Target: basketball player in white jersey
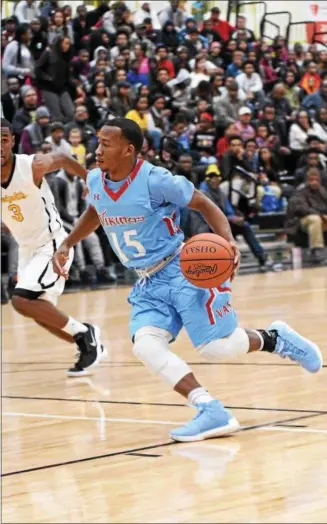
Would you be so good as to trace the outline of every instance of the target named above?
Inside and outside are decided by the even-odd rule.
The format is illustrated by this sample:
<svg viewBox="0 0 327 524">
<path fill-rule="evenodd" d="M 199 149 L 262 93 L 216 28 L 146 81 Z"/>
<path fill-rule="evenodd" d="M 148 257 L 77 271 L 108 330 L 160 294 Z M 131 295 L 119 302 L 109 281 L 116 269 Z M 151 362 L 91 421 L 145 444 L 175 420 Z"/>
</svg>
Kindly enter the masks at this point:
<svg viewBox="0 0 327 524">
<path fill-rule="evenodd" d="M 36 323 L 58 337 L 70 343 L 76 343 L 79 351 L 79 357 L 74 366 L 68 370 L 68 376 L 76 376 L 88 374 L 90 368 L 97 364 L 104 357 L 106 352 L 101 342 L 99 328 L 89 324 L 84 324 L 68 316 L 56 307 L 57 299 L 64 289 L 65 279 L 54 273 L 51 260 L 54 253 L 67 235 L 55 205 L 53 195 L 44 176 L 48 173 L 62 168 L 73 176 L 78 175 L 85 180 L 87 171 L 72 157 L 58 153 L 35 155 L 13 154 L 14 139 L 10 123 L 1 118 L 1 155 L 2 219 L 12 233 L 19 245 L 18 281 L 12 297 L 12 304 L 15 310 L 27 317 L 34 319 Z M 69 269 L 73 259 L 73 250 L 71 250 L 67 265 Z"/>
</svg>

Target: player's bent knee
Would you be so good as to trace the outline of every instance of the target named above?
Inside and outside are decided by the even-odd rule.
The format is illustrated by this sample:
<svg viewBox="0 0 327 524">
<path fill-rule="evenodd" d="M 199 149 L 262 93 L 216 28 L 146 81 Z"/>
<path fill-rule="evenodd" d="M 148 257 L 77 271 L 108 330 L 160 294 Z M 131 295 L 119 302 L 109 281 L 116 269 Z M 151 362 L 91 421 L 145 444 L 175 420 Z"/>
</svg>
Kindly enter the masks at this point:
<svg viewBox="0 0 327 524">
<path fill-rule="evenodd" d="M 133 353 L 148 369 L 152 373 L 158 376 L 168 384 L 173 387 L 186 375 L 192 371 L 185 362 L 169 350 L 169 342 L 171 335 L 165 330 L 153 327 L 145 327 L 137 331 L 135 335 L 135 340 L 133 348 Z"/>
<path fill-rule="evenodd" d="M 249 346 L 250 344 L 248 336 L 245 330 L 239 327 L 234 330 L 234 332 L 226 337 L 214 340 L 198 348 L 199 354 L 208 360 L 214 361 L 221 360 L 232 359 L 245 354 L 249 351 Z"/>
</svg>

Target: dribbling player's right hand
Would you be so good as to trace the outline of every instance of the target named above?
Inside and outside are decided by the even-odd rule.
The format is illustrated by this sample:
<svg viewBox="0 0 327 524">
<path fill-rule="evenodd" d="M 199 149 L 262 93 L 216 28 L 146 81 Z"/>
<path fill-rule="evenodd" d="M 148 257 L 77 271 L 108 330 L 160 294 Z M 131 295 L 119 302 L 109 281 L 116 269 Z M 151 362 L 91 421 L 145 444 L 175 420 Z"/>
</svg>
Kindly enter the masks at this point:
<svg viewBox="0 0 327 524">
<path fill-rule="evenodd" d="M 54 272 L 60 276 L 64 277 L 67 281 L 68 277 L 68 271 L 65 267 L 66 264 L 69 259 L 69 249 L 66 245 L 65 243 L 64 243 L 60 245 L 60 246 L 53 256 L 52 260 L 53 268 Z"/>
</svg>

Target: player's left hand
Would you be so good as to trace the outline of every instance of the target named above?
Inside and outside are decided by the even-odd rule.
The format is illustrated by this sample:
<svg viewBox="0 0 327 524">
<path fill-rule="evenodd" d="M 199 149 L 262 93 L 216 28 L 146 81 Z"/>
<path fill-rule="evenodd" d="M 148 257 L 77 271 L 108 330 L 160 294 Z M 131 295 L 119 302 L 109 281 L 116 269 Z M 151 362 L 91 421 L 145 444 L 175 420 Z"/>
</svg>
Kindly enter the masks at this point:
<svg viewBox="0 0 327 524">
<path fill-rule="evenodd" d="M 234 269 L 230 279 L 232 282 L 235 277 L 239 268 L 240 264 L 240 260 L 241 256 L 239 248 L 236 242 L 234 241 L 230 241 L 230 244 L 233 250 L 234 254 Z"/>
</svg>

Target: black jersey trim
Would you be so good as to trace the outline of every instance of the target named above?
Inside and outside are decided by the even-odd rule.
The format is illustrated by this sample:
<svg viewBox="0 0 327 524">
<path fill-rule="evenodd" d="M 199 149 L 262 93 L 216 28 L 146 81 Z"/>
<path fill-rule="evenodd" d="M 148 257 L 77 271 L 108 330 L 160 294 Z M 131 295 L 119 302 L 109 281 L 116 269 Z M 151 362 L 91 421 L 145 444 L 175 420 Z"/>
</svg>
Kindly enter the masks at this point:
<svg viewBox="0 0 327 524">
<path fill-rule="evenodd" d="M 38 279 L 38 284 L 41 286 L 42 290 L 45 290 L 50 288 L 54 286 L 59 279 L 60 277 L 60 275 L 57 276 L 55 280 L 51 283 L 47 285 L 42 282 L 42 280 L 44 277 L 48 269 L 49 265 L 51 262 L 50 260 L 46 265 L 45 269 L 43 271 Z M 55 253 L 57 249 L 56 241 L 54 239 L 52 240 L 53 244 L 53 252 Z"/>
<path fill-rule="evenodd" d="M 16 156 L 14 153 L 13 158 L 13 162 L 11 172 L 9 178 L 5 183 L 1 183 L 1 187 L 4 189 L 7 189 L 11 182 L 13 177 L 16 166 Z"/>
<path fill-rule="evenodd" d="M 40 296 L 44 294 L 44 291 L 34 291 L 23 288 L 18 288 L 16 287 L 12 295 L 13 296 L 17 296 L 31 300 L 35 300 L 39 298 Z"/>
</svg>

